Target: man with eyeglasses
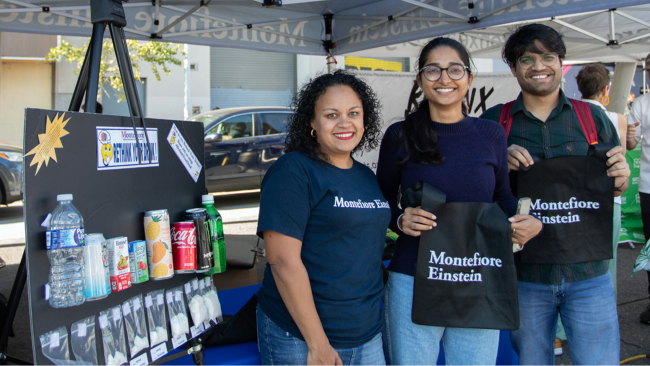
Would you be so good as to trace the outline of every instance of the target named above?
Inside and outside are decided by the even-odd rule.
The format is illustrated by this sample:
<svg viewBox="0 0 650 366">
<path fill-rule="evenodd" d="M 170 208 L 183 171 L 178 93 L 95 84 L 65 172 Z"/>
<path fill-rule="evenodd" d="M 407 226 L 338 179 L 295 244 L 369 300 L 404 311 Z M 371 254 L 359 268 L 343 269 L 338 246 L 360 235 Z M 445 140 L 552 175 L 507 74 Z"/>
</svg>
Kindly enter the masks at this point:
<svg viewBox="0 0 650 366">
<path fill-rule="evenodd" d="M 502 52 L 503 59 L 508 63 L 521 88 L 521 93 L 514 102 L 490 108 L 480 117 L 500 122 L 509 120 L 508 155 L 512 189 L 517 193 L 516 178 L 520 164 L 527 167 L 541 160 L 563 156 L 586 156 L 590 144 L 611 142 L 620 146 L 614 127 L 606 116 L 598 107 L 581 105 L 567 98 L 560 88 L 562 76 L 562 61 L 566 53 L 566 47 L 560 34 L 550 27 L 539 24 L 529 24 L 519 28 L 508 38 Z M 522 263 L 520 254 L 515 254 L 518 281 L 520 316 L 520 329 L 511 333 L 511 342 L 520 359 L 520 364 L 554 364 L 554 348 L 555 332 L 558 316 L 562 319 L 568 338 L 573 364 L 618 364 L 620 349 L 619 331 L 615 297 L 608 269 L 608 260 L 601 260 L 563 264 Z M 630 171 L 619 146 L 607 151 L 608 176 L 615 177 L 616 197 L 627 188 Z M 577 112 L 589 107 L 596 133 L 588 133 L 582 128 Z M 572 238 L 567 237 L 566 248 L 574 244 Z M 509 112 L 502 113 L 503 108 L 511 108 Z M 565 247 L 564 240 L 560 244 Z"/>
</svg>

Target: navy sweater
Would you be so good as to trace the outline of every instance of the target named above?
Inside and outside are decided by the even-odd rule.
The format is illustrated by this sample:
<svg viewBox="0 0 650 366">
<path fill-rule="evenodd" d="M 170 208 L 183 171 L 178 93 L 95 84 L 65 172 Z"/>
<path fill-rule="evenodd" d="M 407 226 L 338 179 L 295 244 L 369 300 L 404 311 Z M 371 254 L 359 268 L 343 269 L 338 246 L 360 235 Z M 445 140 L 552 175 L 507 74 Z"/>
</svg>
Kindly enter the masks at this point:
<svg viewBox="0 0 650 366">
<path fill-rule="evenodd" d="M 419 238 L 406 235 L 397 229 L 397 219 L 404 211 L 398 207 L 397 200 L 399 189 L 405 190 L 421 180 L 427 182 L 447 195 L 447 202 L 503 202 L 509 215 L 515 215 L 517 201 L 510 189 L 508 174 L 507 151 L 507 141 L 504 129 L 496 122 L 472 117 L 468 117 L 461 121 L 450 125 L 431 121 L 438 135 L 439 150 L 445 161 L 438 165 L 420 165 L 409 162 L 401 166 L 396 163 L 405 157 L 404 149 L 399 144 L 399 132 L 404 122 L 395 123 L 387 129 L 381 144 L 377 172 L 377 178 L 382 192 L 390 205 L 392 216 L 389 227 L 399 234 L 394 255 L 388 270 L 413 276 L 418 252 Z M 406 205 L 402 198 L 401 207 L 405 209 Z"/>
</svg>

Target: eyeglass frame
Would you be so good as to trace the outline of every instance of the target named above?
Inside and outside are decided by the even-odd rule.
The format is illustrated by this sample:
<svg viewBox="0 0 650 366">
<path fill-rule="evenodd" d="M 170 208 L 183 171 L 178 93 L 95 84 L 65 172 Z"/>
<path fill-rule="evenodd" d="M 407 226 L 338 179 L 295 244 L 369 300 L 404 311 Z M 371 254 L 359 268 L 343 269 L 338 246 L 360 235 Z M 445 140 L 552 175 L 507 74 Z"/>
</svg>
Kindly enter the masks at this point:
<svg viewBox="0 0 650 366">
<path fill-rule="evenodd" d="M 555 52 L 544 52 L 539 59 L 542 63 L 545 66 L 550 67 L 555 66 L 560 58 L 559 54 Z M 529 67 L 525 67 L 520 63 L 521 58 L 529 56 L 534 56 L 530 54 L 528 55 L 523 55 L 518 58 L 517 59 L 517 63 L 521 68 L 523 70 L 527 70 L 533 67 L 537 62 L 537 57 L 535 57 L 535 62 L 531 65 Z M 550 65 L 545 64 L 542 58 L 546 55 L 554 55 L 556 58 L 554 63 Z"/>
<path fill-rule="evenodd" d="M 471 69 L 467 65 L 457 64 L 453 64 L 446 68 L 442 68 L 438 66 L 430 64 L 426 65 L 419 70 L 420 75 L 424 70 L 429 67 L 436 67 L 440 69 L 440 76 L 435 80 L 431 80 L 424 76 L 426 80 L 430 81 L 431 82 L 435 82 L 439 80 L 442 76 L 442 72 L 445 71 L 450 79 L 455 81 L 458 80 L 462 79 L 465 75 L 466 74 L 471 74 Z M 462 76 L 460 78 L 456 79 L 452 78 L 449 74 L 448 69 L 454 66 L 460 66 L 462 67 L 464 72 Z"/>
</svg>

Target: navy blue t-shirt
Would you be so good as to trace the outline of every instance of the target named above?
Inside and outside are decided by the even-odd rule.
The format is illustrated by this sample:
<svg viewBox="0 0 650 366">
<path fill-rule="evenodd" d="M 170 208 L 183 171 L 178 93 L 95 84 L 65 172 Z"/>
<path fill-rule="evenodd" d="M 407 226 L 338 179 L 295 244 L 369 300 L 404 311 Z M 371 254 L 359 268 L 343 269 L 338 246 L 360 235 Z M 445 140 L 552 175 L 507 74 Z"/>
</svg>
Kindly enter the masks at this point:
<svg viewBox="0 0 650 366">
<path fill-rule="evenodd" d="M 380 332 L 382 321 L 380 313 L 380 296 L 383 289 L 381 263 L 386 231 L 391 215 L 390 207 L 380 191 L 375 175 L 369 168 L 355 160 L 351 169 L 341 169 L 325 162 L 313 160 L 302 153 L 296 152 L 283 155 L 269 169 L 262 182 L 260 210 L 257 232 L 260 237 L 265 230 L 275 231 L 302 241 L 301 258 L 308 273 L 317 312 L 331 345 L 336 348 L 350 348 L 366 343 Z M 271 320 L 295 337 L 304 339 L 282 300 L 268 263 L 264 275 L 263 285 L 258 292 L 258 304 Z"/>
</svg>

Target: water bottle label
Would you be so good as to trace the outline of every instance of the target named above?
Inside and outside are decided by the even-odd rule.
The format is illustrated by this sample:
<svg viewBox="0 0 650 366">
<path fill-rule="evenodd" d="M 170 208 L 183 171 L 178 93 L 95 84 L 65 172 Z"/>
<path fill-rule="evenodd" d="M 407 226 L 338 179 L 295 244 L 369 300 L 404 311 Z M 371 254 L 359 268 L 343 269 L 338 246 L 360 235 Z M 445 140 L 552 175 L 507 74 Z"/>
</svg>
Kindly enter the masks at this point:
<svg viewBox="0 0 650 366">
<path fill-rule="evenodd" d="M 82 227 L 80 228 L 67 229 L 53 230 L 48 230 L 46 233 L 46 250 L 76 247 L 84 246 L 84 228 Z"/>
</svg>

